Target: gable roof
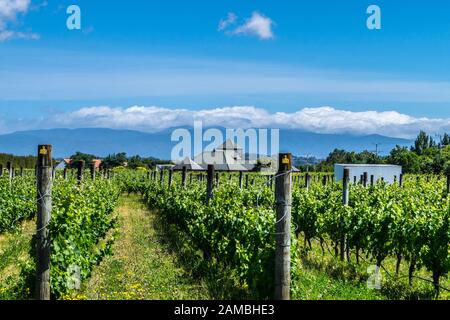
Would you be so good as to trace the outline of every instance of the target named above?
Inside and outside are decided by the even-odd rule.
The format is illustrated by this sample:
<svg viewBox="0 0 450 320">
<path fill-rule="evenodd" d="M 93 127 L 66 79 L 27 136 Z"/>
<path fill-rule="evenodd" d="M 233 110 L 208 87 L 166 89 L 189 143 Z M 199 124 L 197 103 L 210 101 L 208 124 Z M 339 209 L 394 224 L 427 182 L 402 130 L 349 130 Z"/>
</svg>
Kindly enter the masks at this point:
<svg viewBox="0 0 450 320">
<path fill-rule="evenodd" d="M 58 169 L 63 169 L 71 164 L 72 160 L 70 159 L 64 159 L 55 167 Z M 93 161 L 96 169 L 99 169 L 103 161 L 99 159 L 94 159 Z"/>
<path fill-rule="evenodd" d="M 183 170 L 183 167 L 186 167 L 187 170 L 194 171 L 204 170 L 204 169 L 190 158 L 188 157 L 186 157 L 183 161 L 173 167 L 172 170 Z"/>
</svg>

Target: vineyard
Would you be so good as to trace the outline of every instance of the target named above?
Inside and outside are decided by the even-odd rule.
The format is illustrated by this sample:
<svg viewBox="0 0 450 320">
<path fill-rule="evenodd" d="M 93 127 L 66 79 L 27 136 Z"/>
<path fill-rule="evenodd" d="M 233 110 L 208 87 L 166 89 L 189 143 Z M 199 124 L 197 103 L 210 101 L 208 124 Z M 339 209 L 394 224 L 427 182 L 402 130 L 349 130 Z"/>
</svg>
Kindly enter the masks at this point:
<svg viewBox="0 0 450 320">
<path fill-rule="evenodd" d="M 406 282 L 405 287 L 413 287 L 414 282 L 424 282 L 429 284 L 437 295 L 443 291 L 442 295 L 447 296 L 448 276 L 450 269 L 450 202 L 444 177 L 426 177 L 406 176 L 401 187 L 397 184 L 387 185 L 381 181 L 367 188 L 361 184 L 350 184 L 349 206 L 342 205 L 342 185 L 318 175 L 310 187 L 306 188 L 305 177 L 298 175 L 292 178 L 299 183 L 294 184 L 292 206 L 292 296 L 301 296 L 298 280 L 301 276 L 302 257 L 318 247 L 321 255 L 332 255 L 333 263 L 345 269 L 373 265 L 383 269 L 387 277 L 391 277 L 396 287 Z M 131 191 L 140 190 L 149 206 L 160 210 L 168 222 L 176 225 L 190 235 L 194 244 L 200 249 L 205 258 L 223 261 L 258 298 L 270 298 L 273 291 L 275 232 L 274 192 L 266 177 L 255 175 L 247 188 L 239 188 L 238 176 L 229 175 L 215 190 L 214 197 L 209 204 L 205 205 L 206 191 L 203 183 L 197 179 L 187 188 L 183 187 L 181 181 L 173 181 L 170 188 L 166 187 L 170 181 L 155 180 L 143 182 L 138 179 L 128 183 Z M 363 277 L 366 270 L 360 268 Z"/>
<path fill-rule="evenodd" d="M 50 284 L 52 298 L 63 299 L 72 295 L 79 289 L 79 281 L 84 284 L 105 257 L 114 254 L 113 245 L 118 224 L 117 211 L 120 195 L 139 194 L 147 207 L 155 211 L 168 225 L 176 229 L 175 239 L 190 247 L 193 258 L 208 268 L 217 271 L 216 277 L 229 277 L 240 290 L 246 292 L 245 297 L 256 299 L 273 299 L 274 286 L 277 225 L 275 189 L 276 177 L 250 173 L 217 173 L 212 181 L 200 172 L 155 172 L 122 170 L 90 177 L 87 173 L 81 182 L 79 174 L 57 172 L 53 180 L 51 221 L 48 227 L 50 243 Z M 450 260 L 450 201 L 445 176 L 404 176 L 401 183 L 387 185 L 382 180 L 369 185 L 364 183 L 348 184 L 348 204 L 343 204 L 343 184 L 335 182 L 328 174 L 302 174 L 289 172 L 292 188 L 291 260 L 290 291 L 293 299 L 307 298 L 305 273 L 308 268 L 357 285 L 371 298 L 390 299 L 448 299 Z M 22 224 L 35 220 L 38 197 L 34 171 L 27 171 L 22 175 L 11 179 L 5 175 L 0 178 L 0 268 L 4 267 L 1 262 L 11 248 L 3 247 L 1 235 L 23 233 Z M 37 261 L 31 259 L 20 264 L 20 273 L 0 280 L 0 299 L 33 299 Z M 29 256 L 34 257 L 36 228 L 30 232 Z M 380 272 L 381 282 L 377 283 L 366 270 L 373 267 Z M 376 288 L 367 288 L 367 284 L 373 280 Z"/>
</svg>

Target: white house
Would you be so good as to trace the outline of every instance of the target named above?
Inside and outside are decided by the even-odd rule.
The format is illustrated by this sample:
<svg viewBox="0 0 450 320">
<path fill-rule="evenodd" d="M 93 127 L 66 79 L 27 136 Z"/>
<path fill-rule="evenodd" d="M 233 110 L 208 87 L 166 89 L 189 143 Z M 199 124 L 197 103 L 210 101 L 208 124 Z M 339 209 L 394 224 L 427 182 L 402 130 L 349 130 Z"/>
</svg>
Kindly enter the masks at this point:
<svg viewBox="0 0 450 320">
<path fill-rule="evenodd" d="M 243 150 L 240 146 L 236 144 L 230 139 L 211 151 L 206 151 L 198 155 L 194 158 L 194 162 L 200 165 L 202 168 L 207 169 L 207 165 L 214 165 L 216 171 L 249 171 L 253 170 L 258 160 L 246 160 L 244 156 Z"/>
</svg>

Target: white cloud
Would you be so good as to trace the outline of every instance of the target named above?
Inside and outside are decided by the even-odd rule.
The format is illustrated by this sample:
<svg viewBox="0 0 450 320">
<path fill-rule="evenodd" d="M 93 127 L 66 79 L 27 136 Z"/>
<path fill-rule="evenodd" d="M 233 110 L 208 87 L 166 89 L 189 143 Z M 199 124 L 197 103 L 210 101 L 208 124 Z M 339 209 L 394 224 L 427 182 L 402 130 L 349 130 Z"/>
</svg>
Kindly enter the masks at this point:
<svg viewBox="0 0 450 320">
<path fill-rule="evenodd" d="M 48 6 L 48 1 L 45 0 L 41 2 L 36 4 L 32 4 L 30 9 L 35 11 L 39 11 L 42 8 L 44 8 Z"/>
<path fill-rule="evenodd" d="M 25 32 L 10 30 L 9 24 L 16 21 L 18 15 L 27 13 L 30 10 L 31 0 L 0 0 L 0 42 L 2 42 L 13 39 L 25 39 L 36 40 L 40 38 L 38 34 L 30 32 Z"/>
<path fill-rule="evenodd" d="M 19 13 L 24 13 L 28 11 L 31 1 L 29 0 L 0 0 L 0 19 L 3 19 L 14 20 Z"/>
<path fill-rule="evenodd" d="M 263 40 L 267 40 L 272 39 L 275 37 L 272 29 L 275 23 L 272 19 L 263 15 L 258 12 L 253 12 L 251 17 L 244 22 L 244 23 L 233 30 L 225 33 L 231 35 L 246 35 L 255 36 Z M 237 20 L 237 16 L 233 13 L 229 13 L 228 18 L 220 21 L 219 26 L 219 31 L 223 31 L 231 25 L 235 24 Z"/>
<path fill-rule="evenodd" d="M 226 19 L 222 19 L 219 23 L 218 31 L 222 31 L 229 27 L 231 25 L 235 24 L 237 20 L 237 15 L 231 12 L 229 12 L 227 17 Z"/>
<path fill-rule="evenodd" d="M 28 32 L 18 32 L 7 30 L 3 31 L 0 31 L 0 42 L 1 42 L 14 39 L 36 40 L 40 40 L 40 35 L 36 33 Z"/>
<path fill-rule="evenodd" d="M 266 110 L 252 106 L 237 106 L 199 110 L 175 109 L 156 107 L 133 106 L 128 108 L 114 108 L 106 106 L 84 108 L 68 113 L 58 114 L 45 119 L 45 123 L 51 127 L 103 127 L 119 129 L 130 129 L 153 132 L 180 126 L 192 126 L 195 120 L 202 120 L 205 126 L 221 126 L 229 128 L 284 128 L 297 129 L 319 133 L 347 133 L 363 135 L 376 134 L 395 137 L 412 138 L 421 130 L 431 133 L 441 133 L 450 130 L 450 118 L 419 118 L 393 111 L 386 112 L 368 111 L 356 112 L 336 109 L 331 107 L 305 108 L 293 113 L 280 112 L 271 113 Z"/>
<path fill-rule="evenodd" d="M 272 30 L 274 23 L 270 18 L 264 16 L 258 12 L 254 12 L 251 18 L 246 21 L 245 24 L 237 28 L 234 32 L 234 34 L 254 35 L 261 39 L 266 40 L 274 38 L 274 34 Z"/>
</svg>

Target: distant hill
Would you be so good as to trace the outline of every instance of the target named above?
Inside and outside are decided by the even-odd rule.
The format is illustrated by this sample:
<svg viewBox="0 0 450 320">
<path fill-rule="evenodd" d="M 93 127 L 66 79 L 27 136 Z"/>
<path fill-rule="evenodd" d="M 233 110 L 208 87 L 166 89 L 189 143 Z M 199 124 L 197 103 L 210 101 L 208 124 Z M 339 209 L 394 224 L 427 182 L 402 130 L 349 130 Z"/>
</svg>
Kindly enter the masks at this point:
<svg viewBox="0 0 450 320">
<path fill-rule="evenodd" d="M 130 130 L 120 130 L 97 128 L 79 129 L 57 129 L 26 131 L 0 135 L 0 152 L 18 155 L 34 155 L 38 144 L 53 144 L 55 157 L 67 157 L 78 151 L 89 153 L 102 157 L 112 153 L 125 152 L 129 155 L 140 155 L 146 157 L 150 156 L 161 159 L 170 159 L 171 151 L 176 142 L 171 142 L 172 129 L 154 133 L 148 133 Z M 359 136 L 346 134 L 321 134 L 306 132 L 298 130 L 280 130 L 280 151 L 287 151 L 299 156 L 313 156 L 317 158 L 325 158 L 330 152 L 336 148 L 352 151 L 375 150 L 375 142 L 380 144 L 380 154 L 387 154 L 395 145 L 410 146 L 412 141 L 376 135 Z"/>
<path fill-rule="evenodd" d="M 335 149 L 342 149 L 348 151 L 360 152 L 366 150 L 376 152 L 376 144 L 378 144 L 378 151 L 379 155 L 387 155 L 396 145 L 407 146 L 412 145 L 413 141 L 409 140 L 389 137 L 378 135 L 370 135 L 334 134 L 322 134 L 306 132 L 298 130 L 280 130 L 280 143 L 282 151 L 289 151 L 296 155 L 308 156 L 312 156 L 323 160 L 329 153 Z"/>
</svg>

